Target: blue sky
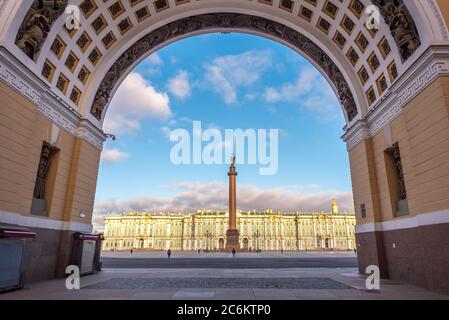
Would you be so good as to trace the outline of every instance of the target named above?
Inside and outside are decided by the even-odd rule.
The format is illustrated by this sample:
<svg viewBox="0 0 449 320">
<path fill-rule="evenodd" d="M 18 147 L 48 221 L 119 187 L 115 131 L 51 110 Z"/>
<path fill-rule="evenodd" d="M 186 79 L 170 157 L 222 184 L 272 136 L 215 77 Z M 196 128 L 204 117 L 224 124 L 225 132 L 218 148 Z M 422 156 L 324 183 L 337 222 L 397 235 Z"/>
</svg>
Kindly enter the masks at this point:
<svg viewBox="0 0 449 320">
<path fill-rule="evenodd" d="M 102 155 L 95 206 L 96 220 L 98 224 L 106 213 L 118 213 L 123 210 L 159 210 L 192 211 L 206 208 L 217 209 L 226 207 L 227 165 L 173 165 L 170 160 L 170 151 L 174 144 L 169 139 L 170 130 L 182 128 L 192 131 L 192 121 L 201 121 L 203 128 L 230 129 L 279 129 L 279 167 L 276 175 L 266 176 L 259 175 L 259 165 L 239 165 L 238 170 L 238 205 L 241 209 L 328 210 L 331 199 L 336 197 L 342 209 L 352 210 L 352 198 L 348 156 L 341 138 L 344 119 L 338 102 L 328 83 L 308 61 L 287 47 L 264 38 L 241 34 L 208 34 L 179 41 L 160 50 L 145 60 L 129 75 L 115 95 L 107 114 L 104 128 L 106 132 L 117 134 L 117 141 L 107 141 Z"/>
</svg>

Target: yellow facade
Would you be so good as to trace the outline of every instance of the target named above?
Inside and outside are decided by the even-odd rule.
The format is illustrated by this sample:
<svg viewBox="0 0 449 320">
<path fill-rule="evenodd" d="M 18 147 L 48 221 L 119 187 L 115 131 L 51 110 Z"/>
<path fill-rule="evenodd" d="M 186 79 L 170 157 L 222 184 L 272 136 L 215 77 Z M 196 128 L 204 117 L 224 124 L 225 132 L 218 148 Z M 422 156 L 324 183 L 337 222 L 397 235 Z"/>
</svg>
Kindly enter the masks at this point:
<svg viewBox="0 0 449 320">
<path fill-rule="evenodd" d="M 101 152 L 85 141 L 61 129 L 39 113 L 29 101 L 0 81 L 0 95 L 1 99 L 0 118 L 0 133 L 2 137 L 0 167 L 1 176 L 0 183 L 0 211 L 29 216 L 38 167 L 40 154 L 43 142 L 49 143 L 58 150 L 53 160 L 47 178 L 45 191 L 47 204 L 47 213 L 44 217 L 56 221 L 62 221 L 90 224 L 94 201 L 99 162 Z M 80 212 L 84 213 L 84 217 L 80 217 Z"/>
<path fill-rule="evenodd" d="M 403 112 L 387 126 L 373 137 L 365 140 L 349 152 L 356 215 L 360 224 L 401 220 L 431 213 L 443 211 L 448 208 L 449 204 L 448 190 L 449 186 L 449 155 L 448 151 L 449 127 L 448 119 L 449 115 L 448 101 L 449 87 L 449 77 L 442 77 L 437 79 L 404 108 Z M 389 175 L 385 152 L 395 141 L 400 145 L 405 184 L 407 189 L 409 214 L 404 217 L 396 217 L 391 192 L 392 187 L 387 180 Z M 367 213 L 366 217 L 362 217 L 360 212 L 361 204 L 365 204 Z"/>
<path fill-rule="evenodd" d="M 105 220 L 105 239 L 102 249 L 107 251 L 136 249 L 149 250 L 224 250 L 226 243 L 226 232 L 228 228 L 229 212 L 199 211 L 194 214 L 168 213 L 125 213 L 118 216 L 108 216 Z M 351 213 L 339 213 L 337 207 L 333 205 L 333 213 L 311 213 L 295 212 L 291 213 L 275 212 L 268 210 L 264 212 L 248 211 L 237 211 L 237 225 L 240 235 L 240 246 L 242 250 L 284 251 L 311 250 L 353 250 L 355 242 L 355 215 Z"/>
</svg>

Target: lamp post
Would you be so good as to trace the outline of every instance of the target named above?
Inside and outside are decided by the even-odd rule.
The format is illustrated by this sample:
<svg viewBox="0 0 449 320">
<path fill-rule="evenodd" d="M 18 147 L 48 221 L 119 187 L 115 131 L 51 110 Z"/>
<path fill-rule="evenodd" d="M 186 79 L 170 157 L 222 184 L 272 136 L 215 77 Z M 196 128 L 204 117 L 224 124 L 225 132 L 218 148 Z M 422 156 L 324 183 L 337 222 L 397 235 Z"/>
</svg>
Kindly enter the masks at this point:
<svg viewBox="0 0 449 320">
<path fill-rule="evenodd" d="M 209 251 L 209 238 L 212 237 L 212 233 L 208 230 L 207 229 L 205 233 L 204 234 L 204 235 L 206 239 L 206 250 Z"/>
<path fill-rule="evenodd" d="M 256 242 L 256 253 L 259 249 L 259 237 L 260 235 L 259 230 L 256 230 L 255 234 L 254 232 L 253 234 L 253 238 L 255 238 Z"/>
</svg>

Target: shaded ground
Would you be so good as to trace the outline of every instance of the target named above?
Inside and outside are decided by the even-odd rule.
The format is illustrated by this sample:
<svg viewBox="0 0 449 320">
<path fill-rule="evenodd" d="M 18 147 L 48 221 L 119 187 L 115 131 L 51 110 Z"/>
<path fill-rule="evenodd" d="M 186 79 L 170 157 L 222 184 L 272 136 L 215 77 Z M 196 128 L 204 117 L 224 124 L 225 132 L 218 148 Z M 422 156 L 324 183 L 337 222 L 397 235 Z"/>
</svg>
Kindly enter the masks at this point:
<svg viewBox="0 0 449 320">
<path fill-rule="evenodd" d="M 232 278 L 227 277 L 219 278 L 213 278 L 205 277 L 203 278 L 155 278 L 151 279 L 147 278 L 114 278 L 85 287 L 87 289 L 144 289 L 183 288 L 205 288 L 209 289 L 230 288 L 247 288 L 270 289 L 351 289 L 351 287 L 330 278 L 249 278 L 242 277 Z"/>
<path fill-rule="evenodd" d="M 88 300 L 97 299 L 168 300 L 203 299 L 216 300 L 271 300 L 275 299 L 288 300 L 320 299 L 333 300 L 348 299 L 352 300 L 365 299 L 373 300 L 384 299 L 448 299 L 449 297 L 396 281 L 382 280 L 380 290 L 368 291 L 365 285 L 366 275 L 359 274 L 356 264 L 356 258 L 353 253 L 311 252 L 287 252 L 283 254 L 274 252 L 266 252 L 258 254 L 239 253 L 235 259 L 228 253 L 208 253 L 174 252 L 173 259 L 169 261 L 164 252 L 153 253 L 143 252 L 136 252 L 132 255 L 128 252 L 102 253 L 103 271 L 93 275 L 81 277 L 81 290 L 66 290 L 64 278 L 37 283 L 26 284 L 25 289 L 0 295 L 0 299 L 84 299 Z"/>
<path fill-rule="evenodd" d="M 367 299 L 371 300 L 386 299 L 448 299 L 448 297 L 406 284 L 387 280 L 381 280 L 381 286 L 379 291 L 367 291 L 365 285 L 366 276 L 359 274 L 356 268 L 328 269 L 324 268 L 276 269 L 160 269 L 153 268 L 147 269 L 140 268 L 122 269 L 105 269 L 100 273 L 81 278 L 81 290 L 67 290 L 65 286 L 65 279 L 60 279 L 32 284 L 27 284 L 25 289 L 0 295 L 0 300 L 5 299 L 83 299 L 87 300 L 98 299 L 129 299 L 136 300 L 140 299 L 169 300 L 189 299 L 230 300 L 266 300 L 279 299 L 283 300 L 300 299 L 324 299 L 328 300 L 353 299 Z"/>
</svg>

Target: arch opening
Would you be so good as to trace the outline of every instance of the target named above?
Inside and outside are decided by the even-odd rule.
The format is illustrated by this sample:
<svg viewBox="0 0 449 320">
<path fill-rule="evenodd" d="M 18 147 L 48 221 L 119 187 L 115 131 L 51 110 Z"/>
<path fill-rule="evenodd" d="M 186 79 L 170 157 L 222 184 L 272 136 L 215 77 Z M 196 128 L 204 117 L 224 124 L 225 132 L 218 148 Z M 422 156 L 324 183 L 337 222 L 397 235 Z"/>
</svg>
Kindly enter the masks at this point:
<svg viewBox="0 0 449 320">
<path fill-rule="evenodd" d="M 145 4 L 131 5 L 137 18 L 137 24 L 131 16 L 123 20 L 117 19 L 114 24 L 96 13 L 107 4 L 97 4 L 92 0 L 80 0 L 73 3 L 65 0 L 43 2 L 35 0 L 29 9 L 22 4 L 19 11 L 27 10 L 15 38 L 16 45 L 42 67 L 42 73 L 50 76 L 55 63 L 41 55 L 41 48 L 48 49 L 53 48 L 55 32 L 61 41 L 68 34 L 74 46 L 81 32 L 67 32 L 64 26 L 67 18 L 62 12 L 70 5 L 78 5 L 81 10 L 81 27 L 90 43 L 108 30 L 107 36 L 112 40 L 112 48 L 119 46 L 124 49 L 105 50 L 98 46 L 83 53 L 88 61 L 94 55 L 102 62 L 99 66 L 95 60 L 93 71 L 88 65 L 82 68 L 83 77 L 91 76 L 87 83 L 77 84 L 63 70 L 58 80 L 61 84 L 64 95 L 69 96 L 68 103 L 75 104 L 80 113 L 101 129 L 102 115 L 117 87 L 114 82 L 120 83 L 124 77 L 116 81 L 110 71 L 116 72 L 118 59 L 122 59 L 126 54 L 141 56 L 139 50 L 154 50 L 159 41 L 161 46 L 177 34 L 188 37 L 189 29 L 211 28 L 211 22 L 224 31 L 240 31 L 257 32 L 294 47 L 312 61 L 328 79 L 339 97 L 348 127 L 355 123 L 354 119 L 363 119 L 375 102 L 380 102 L 387 89 L 401 73 L 401 68 L 420 47 L 427 34 L 417 31 L 416 18 L 421 26 L 423 18 L 412 15 L 402 0 L 386 1 L 379 0 L 369 1 L 354 0 L 347 3 L 332 3 L 320 1 L 312 5 L 303 1 L 289 1 L 279 3 L 279 7 L 272 1 L 264 1 L 248 6 L 238 1 L 232 1 L 224 7 L 216 3 L 196 3 L 189 1 L 175 1 L 174 5 L 168 1 L 153 3 L 155 12 Z M 358 62 L 364 54 L 363 41 L 373 42 L 366 32 L 376 39 L 383 39 L 376 45 L 388 51 L 393 50 L 396 57 L 387 65 L 379 61 L 379 53 L 369 56 L 376 70 L 380 62 L 383 73 L 373 70 L 375 79 L 365 82 L 370 78 L 369 70 Z M 384 26 L 381 37 L 376 37 L 377 33 L 364 28 L 365 9 L 371 4 L 378 6 Z M 195 17 L 224 13 L 228 15 L 223 21 L 205 21 L 203 26 L 191 26 L 200 23 Z M 165 16 L 164 20 L 157 23 L 159 27 L 145 36 L 142 32 L 144 24 L 152 29 L 150 21 L 156 16 Z M 116 19 L 129 9 L 115 4 L 116 14 L 111 18 Z M 102 27 L 92 35 L 88 26 L 98 24 L 100 18 Z M 122 36 L 118 36 L 110 29 L 116 22 Z M 338 18 L 341 27 L 328 29 Z M 240 17 L 229 17 L 236 12 L 242 12 Z M 306 24 L 316 21 L 316 26 L 311 28 Z M 61 35 L 57 30 L 60 26 L 66 33 Z M 290 18 L 291 14 L 299 16 L 299 20 Z M 129 26 L 122 32 L 121 23 Z M 300 27 L 290 30 L 297 22 Z M 323 39 L 323 35 L 329 37 L 331 41 Z M 322 6 L 321 14 L 315 11 Z M 304 48 L 297 45 L 304 41 Z M 417 10 L 411 5 L 414 15 Z M 140 49 L 133 46 L 140 43 Z M 77 60 L 76 54 L 70 58 Z M 248 20 L 239 27 L 243 20 Z M 180 14 L 182 8 L 186 13 Z"/>
<path fill-rule="evenodd" d="M 265 51 L 265 46 L 273 47 L 277 48 L 283 52 L 295 57 L 300 63 L 296 64 L 283 55 L 278 55 L 271 58 L 272 62 L 279 61 L 283 61 L 287 69 L 291 71 L 289 74 L 296 78 L 281 79 L 281 72 L 277 73 L 274 66 L 266 71 L 266 76 L 263 88 L 274 86 L 276 89 L 284 87 L 282 86 L 297 81 L 298 75 L 302 71 L 309 70 L 313 70 L 317 76 L 319 81 L 320 87 L 314 94 L 320 97 L 324 96 L 325 91 L 329 93 L 332 97 L 332 109 L 333 113 L 338 112 L 338 119 L 333 118 L 323 123 L 324 119 L 316 114 L 316 118 L 311 116 L 316 111 L 309 110 L 311 114 L 308 113 L 302 120 L 310 124 L 310 127 L 314 127 L 314 132 L 308 130 L 309 135 L 314 137 L 317 132 L 334 132 L 332 139 L 326 134 L 326 138 L 321 138 L 336 146 L 337 153 L 332 149 L 325 147 L 315 149 L 314 156 L 307 157 L 312 161 L 320 159 L 320 153 L 324 149 L 333 154 L 333 159 L 322 160 L 329 165 L 322 164 L 321 171 L 327 171 L 329 174 L 326 179 L 330 179 L 332 172 L 340 174 L 344 176 L 347 184 L 345 190 L 350 190 L 349 173 L 347 166 L 346 152 L 343 144 L 339 138 L 339 133 L 344 122 L 344 120 L 339 111 L 338 100 L 330 88 L 325 78 L 315 70 L 313 64 L 309 63 L 306 59 L 288 48 L 271 40 L 267 40 L 258 36 L 243 34 L 235 34 L 231 36 L 215 35 L 201 35 L 173 43 L 157 52 L 158 59 L 165 61 L 170 65 L 169 68 L 173 68 L 168 57 L 173 55 L 173 52 L 190 52 L 182 57 L 180 63 L 176 65 L 176 69 L 191 71 L 193 65 L 197 66 L 202 64 L 209 65 L 215 60 L 217 53 L 211 49 L 212 53 L 208 53 L 206 59 L 198 58 L 192 61 L 191 58 L 197 55 L 188 50 L 193 48 L 192 52 L 203 52 L 207 46 L 201 48 L 198 44 L 204 45 L 204 41 L 212 48 L 217 47 L 219 42 L 227 48 L 228 41 L 233 41 L 225 37 L 239 38 L 243 38 L 242 43 L 251 43 L 250 39 L 257 41 L 258 45 L 253 47 L 257 50 Z M 255 207 L 248 207 L 248 203 L 244 203 L 245 196 L 238 196 L 242 201 L 242 205 L 237 206 L 242 209 L 239 226 L 241 229 L 240 250 L 254 252 L 259 250 L 264 251 L 289 251 L 298 252 L 307 250 L 312 251 L 317 249 L 315 236 L 314 232 L 319 233 L 324 235 L 324 230 L 318 230 L 319 221 L 318 217 L 323 216 L 322 210 L 327 210 L 330 205 L 333 195 L 327 192 L 322 206 L 317 207 L 314 209 L 298 204 L 295 208 L 286 206 L 286 202 L 283 203 L 279 202 L 270 205 L 283 211 L 286 215 L 270 210 L 266 210 L 267 206 L 263 207 L 263 203 L 259 201 L 259 204 Z M 178 241 L 172 242 L 172 250 L 193 251 L 191 250 L 225 250 L 225 234 L 227 222 L 226 213 L 222 211 L 227 205 L 216 206 L 214 202 L 213 205 L 207 209 L 196 211 L 204 207 L 191 206 L 186 209 L 182 207 L 179 212 L 186 213 L 194 213 L 191 224 L 188 222 L 184 225 L 183 230 L 187 230 L 182 243 Z M 178 102 L 184 112 L 180 114 L 174 109 L 173 110 L 178 119 L 187 116 L 197 119 L 203 119 L 203 114 L 206 110 L 199 112 L 200 107 L 209 107 L 214 106 L 215 114 L 219 113 L 220 117 L 216 116 L 208 121 L 214 121 L 213 128 L 243 128 L 245 129 L 249 127 L 262 128 L 261 124 L 255 121 L 262 113 L 267 113 L 270 120 L 269 124 L 265 123 L 268 127 L 273 128 L 284 122 L 279 118 L 279 123 L 274 120 L 274 115 L 264 108 L 257 109 L 257 118 L 254 115 L 255 108 L 243 108 L 239 105 L 231 107 L 224 102 L 225 98 L 210 90 L 214 96 L 208 96 L 207 103 L 198 105 L 194 103 L 197 110 L 191 110 L 192 114 L 188 113 L 186 106 L 193 106 L 190 101 L 191 97 L 186 100 L 179 100 Z M 350 193 L 349 191 L 343 196 L 350 201 L 340 202 L 345 209 L 339 213 L 336 204 L 333 205 L 332 213 L 336 221 L 343 222 L 335 230 L 340 233 L 334 235 L 335 238 L 341 238 L 339 242 L 334 242 L 330 249 L 336 251 L 348 251 L 349 245 L 344 235 L 349 238 L 354 237 L 354 230 L 355 218 L 347 204 L 352 202 L 352 196 L 345 197 Z M 182 176 L 187 171 L 192 171 L 196 179 L 200 179 L 201 175 L 207 172 L 207 181 L 224 179 L 224 175 L 216 173 L 221 166 L 202 166 L 203 170 L 192 167 L 186 170 L 187 166 L 175 166 L 163 167 L 159 170 L 163 172 L 167 170 L 171 172 L 170 176 L 178 178 Z M 230 57 L 240 57 L 242 52 L 253 49 L 251 44 L 242 48 L 234 43 L 228 46 L 234 48 L 239 47 L 239 50 L 234 50 L 231 55 L 225 50 L 220 52 L 220 57 L 226 56 L 225 61 L 229 61 Z M 136 219 L 137 222 L 147 214 L 152 217 L 153 211 L 149 209 L 138 208 L 122 206 L 134 212 L 142 214 L 123 218 L 121 219 Z M 246 165 L 245 168 L 240 167 L 242 175 L 247 176 L 246 180 L 246 184 L 251 183 L 254 177 L 253 169 Z M 167 78 L 175 75 L 167 76 L 163 73 L 158 75 L 152 84 L 157 88 L 161 88 L 165 86 L 158 83 L 160 80 L 167 82 Z M 258 219 L 273 226 L 277 230 L 268 234 L 262 225 L 258 225 Z M 201 191 L 206 198 L 208 194 L 215 194 L 217 185 L 211 185 Z M 294 179 L 292 176 L 297 174 L 292 172 L 293 168 L 289 168 L 281 175 L 288 179 L 292 184 Z M 153 57 L 149 57 L 146 61 L 142 62 L 142 69 L 138 66 L 132 70 L 144 73 L 145 69 L 143 65 L 147 66 L 147 62 L 157 60 Z M 219 232 L 213 231 L 213 236 L 211 236 L 208 223 L 215 219 Z M 281 127 L 287 130 L 292 131 L 301 126 L 299 118 L 294 124 L 290 122 L 289 127 Z M 287 116 L 287 110 L 283 109 L 280 113 L 291 119 L 296 115 L 300 115 L 292 107 L 289 112 L 291 116 Z M 170 216 L 171 209 L 178 213 L 177 207 L 168 208 L 164 211 L 163 208 L 154 209 L 155 212 L 164 212 L 167 216 Z M 293 106 L 301 100 L 295 98 L 289 102 L 279 102 L 280 104 L 291 105 Z M 108 117 L 120 103 L 114 102 L 106 115 Z M 101 171 L 100 176 L 106 177 L 111 177 L 112 169 L 110 169 L 106 172 Z M 158 227 L 162 228 L 156 233 L 160 236 L 164 234 L 165 230 L 166 224 L 162 224 Z M 296 217 L 294 212 L 303 209 L 306 213 L 303 217 Z M 226 192 L 227 185 L 219 184 L 219 193 Z M 260 91 L 260 102 L 250 102 L 250 105 L 254 104 L 256 105 L 263 101 L 264 93 Z M 295 139 L 296 143 L 291 141 L 291 149 L 299 148 L 298 143 L 300 142 Z M 301 230 L 307 230 L 307 235 L 303 235 L 304 239 L 298 240 Z M 176 200 L 178 196 L 174 196 L 174 204 L 189 202 L 185 200 Z M 152 148 L 156 148 L 154 141 L 159 139 L 155 134 L 152 138 Z M 203 39 L 217 38 L 211 45 Z M 190 232 L 196 232 L 196 240 L 190 239 Z M 103 180 L 100 178 L 99 191 L 105 186 Z M 163 182 L 170 184 L 174 182 L 167 177 Z M 191 190 L 186 190 L 185 197 L 189 199 Z M 173 233 L 173 228 L 178 227 L 177 223 L 172 223 L 170 227 Z M 153 246 L 149 241 L 146 248 L 150 251 Z M 341 162 L 340 155 L 345 158 L 344 164 L 340 167 Z M 181 217 L 174 217 L 175 220 L 184 221 L 182 214 Z M 269 196 L 260 194 L 260 198 L 270 199 Z M 209 172 L 209 168 L 205 167 L 214 167 L 218 170 Z M 305 220 L 310 220 L 311 224 L 307 224 L 301 223 Z M 133 181 L 133 177 L 129 175 L 127 177 L 128 181 Z M 129 250 L 130 246 L 124 246 L 121 250 Z M 223 100 L 221 104 L 210 99 Z M 257 214 L 250 211 L 254 208 L 257 208 Z M 152 79 L 154 75 L 150 73 L 147 79 Z M 175 128 L 185 128 L 176 123 Z M 177 51 L 170 51 L 172 47 L 177 47 Z M 184 126 L 190 131 L 191 127 L 189 124 Z M 137 161 L 132 165 L 134 169 L 138 165 Z M 338 193 L 338 199 L 342 200 L 342 194 Z M 219 107 L 226 107 L 226 110 L 215 109 Z M 107 147 L 112 147 L 112 141 L 107 144 Z M 196 82 L 195 78 L 200 78 L 192 76 L 192 82 Z M 349 224 L 348 229 L 344 229 L 346 226 L 346 220 Z M 293 161 L 295 157 L 293 155 L 288 157 Z M 146 179 L 140 174 L 138 179 Z M 117 184 L 109 181 L 108 185 L 113 185 Z M 184 43 L 190 43 L 190 46 L 183 46 Z M 228 119 L 228 122 L 221 122 L 222 119 Z M 204 70 L 200 68 L 201 78 Z M 307 140 L 303 135 L 300 140 Z M 330 166 L 335 169 L 324 169 Z M 244 93 L 240 93 L 243 101 Z M 245 225 L 246 220 L 251 227 Z M 197 88 L 195 89 L 201 92 L 206 90 L 201 90 Z M 205 127 L 209 126 L 207 122 L 203 126 Z M 108 244 L 108 248 L 115 246 Z M 319 87 L 312 84 L 308 84 L 314 87 Z M 300 157 L 298 152 L 293 153 Z M 291 196 L 291 199 L 300 197 Z M 164 245 L 165 247 L 167 242 L 164 239 Z M 157 163 L 153 163 L 152 167 L 157 165 Z M 107 169 L 106 165 L 101 170 Z M 257 191 L 261 193 L 263 188 Z M 201 53 L 197 56 L 203 57 Z M 324 110 L 321 112 L 325 113 L 328 111 Z M 323 127 L 329 127 L 329 129 L 321 128 Z M 155 213 L 155 219 L 157 219 L 157 214 Z M 120 89 L 117 94 L 121 94 Z M 272 181 L 269 177 L 267 181 Z M 113 216 L 110 221 L 114 221 Z M 272 80 L 279 77 L 276 81 Z M 125 112 L 126 108 L 121 109 Z M 125 140 L 124 145 L 128 144 Z M 289 173 L 287 178 L 286 171 Z M 120 100 L 126 103 L 126 100 Z M 121 151 L 127 152 L 127 149 Z M 313 230 L 315 224 L 316 230 Z M 323 247 L 320 245 L 319 250 Z M 173 97 L 176 102 L 175 95 Z M 195 228 L 191 227 L 195 224 Z M 199 229 L 201 225 L 203 229 Z M 174 56 L 177 62 L 176 55 Z M 259 73 L 254 70 L 254 73 Z"/>
<path fill-rule="evenodd" d="M 217 13 L 213 14 L 205 14 L 186 18 L 175 21 L 153 31 L 136 42 L 119 57 L 106 74 L 100 84 L 95 96 L 90 112 L 97 120 L 101 121 L 103 112 L 111 100 L 111 96 L 124 77 L 129 73 L 132 66 L 153 49 L 176 38 L 199 32 L 205 32 L 219 28 L 224 30 L 231 29 L 245 30 L 249 32 L 258 32 L 278 40 L 288 43 L 309 58 L 323 72 L 335 91 L 346 114 L 348 121 L 352 121 L 358 114 L 356 103 L 350 87 L 342 73 L 333 61 L 319 46 L 303 35 L 279 23 L 263 18 L 244 14 L 224 13 Z"/>
</svg>

